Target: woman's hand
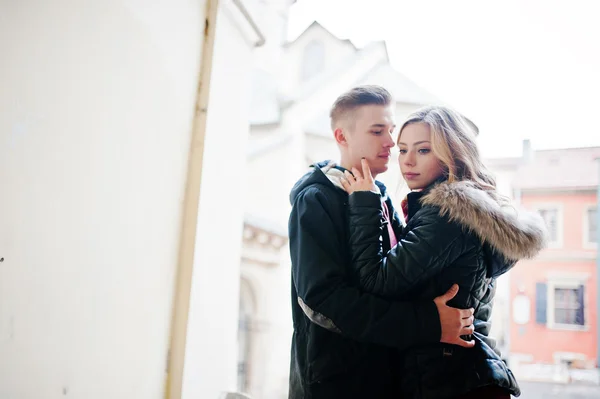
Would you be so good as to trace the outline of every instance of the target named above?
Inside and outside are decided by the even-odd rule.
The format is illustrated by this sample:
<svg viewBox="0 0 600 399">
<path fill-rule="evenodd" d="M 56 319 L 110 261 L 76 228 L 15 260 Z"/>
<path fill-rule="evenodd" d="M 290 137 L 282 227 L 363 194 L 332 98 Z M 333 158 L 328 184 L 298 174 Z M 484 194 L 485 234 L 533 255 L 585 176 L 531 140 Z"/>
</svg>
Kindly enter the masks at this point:
<svg viewBox="0 0 600 399">
<path fill-rule="evenodd" d="M 374 182 L 368 162 L 364 157 L 361 161 L 363 171 L 361 172 L 353 166 L 351 174 L 347 169 L 344 173 L 345 178 L 341 178 L 341 183 L 347 193 L 350 194 L 357 191 L 369 191 L 380 194 L 378 186 Z"/>
</svg>

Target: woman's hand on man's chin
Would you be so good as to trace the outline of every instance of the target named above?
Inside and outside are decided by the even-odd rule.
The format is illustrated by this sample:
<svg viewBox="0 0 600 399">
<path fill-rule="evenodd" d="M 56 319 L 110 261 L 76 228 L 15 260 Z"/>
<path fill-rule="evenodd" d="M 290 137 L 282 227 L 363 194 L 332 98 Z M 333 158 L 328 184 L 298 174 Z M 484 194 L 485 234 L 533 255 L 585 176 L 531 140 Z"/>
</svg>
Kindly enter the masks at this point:
<svg viewBox="0 0 600 399">
<path fill-rule="evenodd" d="M 367 160 L 363 157 L 361 161 L 362 167 L 362 174 L 357 168 L 353 167 L 351 174 L 347 169 L 344 173 L 344 178 L 341 178 L 341 183 L 348 195 L 358 191 L 370 191 L 375 193 L 379 193 L 379 188 L 375 183 Z"/>
</svg>

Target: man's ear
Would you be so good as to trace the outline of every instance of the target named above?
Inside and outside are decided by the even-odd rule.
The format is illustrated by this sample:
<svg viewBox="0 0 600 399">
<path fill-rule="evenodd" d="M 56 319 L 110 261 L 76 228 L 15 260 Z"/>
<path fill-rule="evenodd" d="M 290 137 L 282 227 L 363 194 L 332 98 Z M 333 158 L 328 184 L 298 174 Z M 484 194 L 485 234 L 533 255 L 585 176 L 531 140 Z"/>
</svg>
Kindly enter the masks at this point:
<svg viewBox="0 0 600 399">
<path fill-rule="evenodd" d="M 334 131 L 334 135 L 335 139 L 338 144 L 343 146 L 347 146 L 347 139 L 346 134 L 342 128 L 336 128 Z"/>
</svg>

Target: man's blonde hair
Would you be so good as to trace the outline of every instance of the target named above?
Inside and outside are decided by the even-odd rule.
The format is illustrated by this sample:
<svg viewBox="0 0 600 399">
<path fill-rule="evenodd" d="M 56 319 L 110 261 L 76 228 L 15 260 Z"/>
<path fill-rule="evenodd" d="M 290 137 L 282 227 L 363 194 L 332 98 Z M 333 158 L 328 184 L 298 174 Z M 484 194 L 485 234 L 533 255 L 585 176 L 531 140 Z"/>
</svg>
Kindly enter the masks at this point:
<svg viewBox="0 0 600 399">
<path fill-rule="evenodd" d="M 332 130 L 335 129 L 339 121 L 345 118 L 360 106 L 369 105 L 376 105 L 387 106 L 392 104 L 392 96 L 386 89 L 380 86 L 372 85 L 364 85 L 353 88 L 339 96 L 334 103 L 330 111 L 331 126 Z"/>
</svg>

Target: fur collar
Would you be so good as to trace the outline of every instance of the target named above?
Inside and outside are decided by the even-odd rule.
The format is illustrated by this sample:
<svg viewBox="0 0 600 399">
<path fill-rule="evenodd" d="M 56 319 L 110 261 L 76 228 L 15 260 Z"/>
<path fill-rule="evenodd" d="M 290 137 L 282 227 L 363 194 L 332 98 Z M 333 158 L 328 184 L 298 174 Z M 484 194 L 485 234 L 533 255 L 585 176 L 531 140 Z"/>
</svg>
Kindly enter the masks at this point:
<svg viewBox="0 0 600 399">
<path fill-rule="evenodd" d="M 477 188 L 470 182 L 462 182 L 449 183 L 445 182 L 435 185 L 421 200 L 422 205 L 430 205 L 438 207 L 440 215 L 445 216 L 472 231 L 483 241 L 487 242 L 497 251 L 509 259 L 515 260 L 534 257 L 545 245 L 547 233 L 544 221 L 537 213 L 516 209 L 510 206 L 502 206 L 486 192 Z"/>
</svg>

